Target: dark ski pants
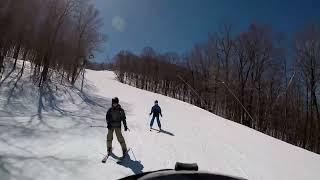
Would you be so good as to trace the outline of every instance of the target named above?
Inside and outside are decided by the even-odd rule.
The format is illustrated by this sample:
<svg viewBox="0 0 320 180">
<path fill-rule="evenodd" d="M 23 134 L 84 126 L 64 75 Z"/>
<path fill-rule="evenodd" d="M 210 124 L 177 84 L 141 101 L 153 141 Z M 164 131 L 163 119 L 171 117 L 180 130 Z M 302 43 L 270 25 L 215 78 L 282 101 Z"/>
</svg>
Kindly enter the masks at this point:
<svg viewBox="0 0 320 180">
<path fill-rule="evenodd" d="M 121 146 L 122 150 L 123 151 L 127 151 L 127 149 L 125 141 L 123 136 L 121 132 L 121 128 L 110 128 L 109 130 L 108 128 L 107 141 L 107 149 L 112 148 L 113 133 L 115 130 L 115 132 L 117 139 Z"/>
<path fill-rule="evenodd" d="M 155 117 L 157 119 L 157 123 L 160 130 L 161 128 L 161 122 L 160 124 L 159 116 L 153 116 L 150 123 L 150 128 L 152 128 L 154 121 Z"/>
</svg>

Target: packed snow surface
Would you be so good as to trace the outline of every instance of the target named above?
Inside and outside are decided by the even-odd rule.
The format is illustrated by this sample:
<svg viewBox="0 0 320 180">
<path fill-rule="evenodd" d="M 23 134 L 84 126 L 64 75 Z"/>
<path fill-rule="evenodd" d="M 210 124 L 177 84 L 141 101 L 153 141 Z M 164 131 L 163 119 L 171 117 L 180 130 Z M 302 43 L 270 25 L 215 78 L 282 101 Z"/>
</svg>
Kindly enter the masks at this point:
<svg viewBox="0 0 320 180">
<path fill-rule="evenodd" d="M 187 103 L 161 95 L 149 92 L 118 82 L 115 78 L 115 74 L 110 71 L 98 71 L 86 70 L 86 81 L 82 94 L 79 88 L 72 87 L 66 83 L 60 84 L 60 79 L 51 82 L 42 88 L 33 85 L 28 74 L 30 70 L 26 70 L 23 76 L 19 77 L 18 72 L 14 73 L 9 77 L 12 81 L 7 80 L 1 83 L 0 90 L 0 179 L 37 179 L 41 180 L 72 179 L 90 179 L 94 180 L 103 179 L 117 179 L 125 176 L 147 171 L 162 169 L 173 168 L 176 162 L 197 163 L 200 170 L 237 176 L 253 180 L 320 180 L 320 156 L 276 139 L 246 127 L 220 117 Z M 124 160 L 122 164 L 117 164 L 117 157 L 110 157 L 105 164 L 100 163 L 106 151 L 106 130 L 105 115 L 111 104 L 111 99 L 116 96 L 120 98 L 120 103 L 126 112 L 129 131 L 123 133 L 128 147 L 130 147 L 129 157 Z M 154 100 L 158 100 L 163 112 L 162 125 L 165 132 L 149 131 L 150 113 Z M 114 135 L 113 147 L 115 156 L 120 156 L 122 151 Z M 153 128 L 157 128 L 156 121 Z"/>
</svg>

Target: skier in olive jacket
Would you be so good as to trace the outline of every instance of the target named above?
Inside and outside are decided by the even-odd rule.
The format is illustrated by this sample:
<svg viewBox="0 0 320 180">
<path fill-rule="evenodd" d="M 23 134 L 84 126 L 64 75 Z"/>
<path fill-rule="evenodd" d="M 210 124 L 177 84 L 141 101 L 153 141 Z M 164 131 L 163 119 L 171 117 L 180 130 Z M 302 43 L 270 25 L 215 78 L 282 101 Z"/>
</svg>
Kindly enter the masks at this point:
<svg viewBox="0 0 320 180">
<path fill-rule="evenodd" d="M 126 121 L 126 116 L 124 111 L 121 107 L 119 103 L 119 99 L 116 97 L 112 99 L 112 107 L 107 111 L 106 118 L 108 131 L 107 138 L 107 150 L 110 155 L 112 148 L 113 132 L 115 132 L 117 139 L 118 140 L 120 144 L 122 149 L 123 155 L 124 156 L 127 151 L 127 147 L 125 141 L 125 140 L 121 132 L 121 122 L 123 123 L 124 129 L 126 132 L 128 129 Z"/>
</svg>

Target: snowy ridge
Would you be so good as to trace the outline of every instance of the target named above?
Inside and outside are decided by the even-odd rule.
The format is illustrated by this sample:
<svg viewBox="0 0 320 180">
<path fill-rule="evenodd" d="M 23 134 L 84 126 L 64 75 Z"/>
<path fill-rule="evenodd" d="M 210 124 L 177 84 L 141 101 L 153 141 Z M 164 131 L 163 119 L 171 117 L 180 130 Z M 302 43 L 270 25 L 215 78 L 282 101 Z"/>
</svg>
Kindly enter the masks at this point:
<svg viewBox="0 0 320 180">
<path fill-rule="evenodd" d="M 115 179 L 136 173 L 158 169 L 173 168 L 176 161 L 198 163 L 200 170 L 222 173 L 247 178 L 251 180 L 281 180 L 286 179 L 299 180 L 303 179 L 318 180 L 320 176 L 320 156 L 316 154 L 291 145 L 268 136 L 210 113 L 192 105 L 161 95 L 138 89 L 116 81 L 114 73 L 109 71 L 97 71 L 87 70 L 87 84 L 83 94 L 76 88 L 64 87 L 57 82 L 53 82 L 42 90 L 42 97 L 39 89 L 28 82 L 28 76 L 24 75 L 18 83 L 10 100 L 8 102 L 8 96 L 13 83 L 0 86 L 0 179 Z M 105 114 L 113 96 L 119 97 L 120 103 L 126 111 L 128 127 L 132 131 L 123 133 L 127 142 L 128 147 L 132 148 L 128 158 L 120 165 L 116 163 L 117 156 L 121 155 L 120 146 L 115 138 L 113 142 L 115 156 L 109 158 L 106 164 L 101 163 L 106 147 L 106 141 Z M 155 98 L 159 101 L 164 116 L 161 120 L 163 128 L 167 133 L 149 132 L 149 125 L 150 120 L 149 112 Z M 39 102 L 42 102 L 43 108 L 39 108 Z"/>
</svg>

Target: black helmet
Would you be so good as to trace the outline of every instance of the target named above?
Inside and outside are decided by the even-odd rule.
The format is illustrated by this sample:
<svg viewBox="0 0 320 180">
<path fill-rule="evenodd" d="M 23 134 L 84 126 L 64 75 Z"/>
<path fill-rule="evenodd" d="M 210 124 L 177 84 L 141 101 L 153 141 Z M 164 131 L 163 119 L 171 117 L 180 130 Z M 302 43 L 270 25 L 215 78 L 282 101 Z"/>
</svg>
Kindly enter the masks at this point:
<svg viewBox="0 0 320 180">
<path fill-rule="evenodd" d="M 114 97 L 112 100 L 112 104 L 119 104 L 119 100 L 118 97 Z"/>
<path fill-rule="evenodd" d="M 157 101 L 156 99 L 154 103 L 158 104 L 158 99 Z"/>
</svg>

